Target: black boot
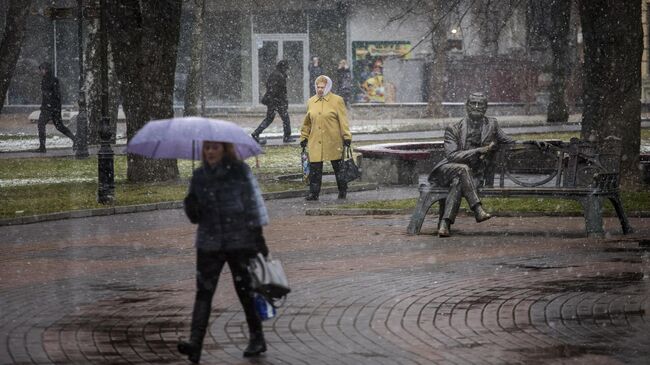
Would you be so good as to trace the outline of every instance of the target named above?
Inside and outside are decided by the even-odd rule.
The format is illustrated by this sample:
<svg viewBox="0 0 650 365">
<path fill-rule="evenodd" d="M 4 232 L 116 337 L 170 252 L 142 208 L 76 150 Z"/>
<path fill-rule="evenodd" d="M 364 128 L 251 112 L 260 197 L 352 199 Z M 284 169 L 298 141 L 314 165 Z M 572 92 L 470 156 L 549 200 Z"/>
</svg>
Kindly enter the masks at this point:
<svg viewBox="0 0 650 365">
<path fill-rule="evenodd" d="M 177 348 L 180 353 L 186 355 L 189 361 L 193 363 L 197 363 L 200 361 L 201 351 L 201 345 L 191 341 L 178 341 Z"/>
<path fill-rule="evenodd" d="M 309 193 L 305 199 L 305 200 L 310 201 L 318 201 L 321 188 L 322 176 L 322 163 L 310 163 L 309 184 Z"/>
<path fill-rule="evenodd" d="M 258 356 L 262 353 L 267 351 L 267 349 L 264 337 L 263 332 L 259 331 L 261 332 L 251 333 L 248 346 L 246 348 L 243 353 L 243 357 L 254 357 Z"/>
<path fill-rule="evenodd" d="M 265 145 L 267 143 L 266 139 L 260 139 L 258 135 L 254 133 L 250 135 L 257 143 L 261 145 Z"/>
<path fill-rule="evenodd" d="M 179 341 L 177 345 L 178 351 L 182 354 L 187 355 L 189 361 L 193 363 L 198 363 L 200 359 L 202 347 L 203 339 L 206 333 L 211 309 L 211 302 L 204 300 L 200 300 L 196 299 L 194 305 L 192 316 L 192 321 L 190 333 L 190 341 Z"/>
<path fill-rule="evenodd" d="M 319 196 L 321 184 L 321 181 L 317 180 L 318 181 L 313 181 L 310 176 L 309 193 L 305 198 L 305 200 L 310 201 L 315 201 L 319 200 Z"/>
<path fill-rule="evenodd" d="M 291 143 L 296 141 L 296 139 L 290 135 L 286 136 L 284 136 L 283 139 L 283 143 Z"/>
</svg>

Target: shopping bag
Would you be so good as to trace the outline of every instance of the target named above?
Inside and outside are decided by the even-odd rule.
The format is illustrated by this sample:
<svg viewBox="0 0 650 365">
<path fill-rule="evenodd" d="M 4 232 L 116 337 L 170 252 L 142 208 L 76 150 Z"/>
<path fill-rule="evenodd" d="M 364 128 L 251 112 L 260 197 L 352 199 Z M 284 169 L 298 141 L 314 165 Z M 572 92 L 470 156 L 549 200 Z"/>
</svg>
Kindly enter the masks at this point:
<svg viewBox="0 0 650 365">
<path fill-rule="evenodd" d="M 277 313 L 273 305 L 267 301 L 263 295 L 256 293 L 254 299 L 255 308 L 261 320 L 264 321 L 275 317 Z"/>
<path fill-rule="evenodd" d="M 309 183 L 309 174 L 310 170 L 309 157 L 308 153 L 305 147 L 303 147 L 302 149 L 301 156 L 302 176 L 302 180 L 307 186 Z"/>
<path fill-rule="evenodd" d="M 359 168 L 355 163 L 351 153 L 351 147 L 347 147 L 344 149 L 343 158 L 339 174 L 340 174 L 339 179 L 343 180 L 344 182 L 348 183 L 361 177 L 361 172 Z"/>
</svg>

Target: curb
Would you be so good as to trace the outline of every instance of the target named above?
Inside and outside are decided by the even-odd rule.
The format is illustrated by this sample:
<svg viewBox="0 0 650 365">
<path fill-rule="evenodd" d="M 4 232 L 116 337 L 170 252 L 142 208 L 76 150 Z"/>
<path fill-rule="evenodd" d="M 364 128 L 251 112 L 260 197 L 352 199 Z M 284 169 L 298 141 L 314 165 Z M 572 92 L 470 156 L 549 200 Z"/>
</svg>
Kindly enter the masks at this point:
<svg viewBox="0 0 650 365">
<path fill-rule="evenodd" d="M 305 215 L 312 216 L 344 216 L 367 215 L 397 215 L 412 214 L 413 208 L 401 209 L 368 209 L 346 208 L 340 208 L 332 207 L 330 208 L 314 208 L 306 209 Z M 553 212 L 549 213 L 535 212 L 514 212 L 504 211 L 504 212 L 493 213 L 493 217 L 507 217 L 511 218 L 522 217 L 538 217 L 542 216 L 553 217 L 582 217 L 582 214 L 573 212 Z M 650 218 L 650 211 L 635 211 L 631 212 L 627 212 L 627 216 L 633 218 Z M 616 213 L 604 213 L 602 217 L 617 217 Z M 461 210 L 458 214 L 463 214 L 469 216 L 473 216 L 471 212 Z M 436 215 L 438 214 L 430 210 L 426 215 Z"/>
<path fill-rule="evenodd" d="M 89 209 L 59 212 L 13 218 L 8 218 L 0 219 L 0 226 L 22 225 L 41 222 L 59 220 L 91 217 L 152 211 L 157 210 L 178 209 L 183 208 L 183 201 L 169 201 L 146 204 L 118 206 L 105 208 Z M 272 200 L 302 197 L 307 194 L 307 190 L 290 190 L 284 191 L 265 193 L 262 194 L 265 200 Z M 354 192 L 370 190 L 374 190 L 378 188 L 378 184 L 374 183 L 365 183 L 367 184 L 350 185 L 347 192 Z M 321 192 L 326 194 L 339 192 L 337 187 L 323 187 Z"/>
</svg>

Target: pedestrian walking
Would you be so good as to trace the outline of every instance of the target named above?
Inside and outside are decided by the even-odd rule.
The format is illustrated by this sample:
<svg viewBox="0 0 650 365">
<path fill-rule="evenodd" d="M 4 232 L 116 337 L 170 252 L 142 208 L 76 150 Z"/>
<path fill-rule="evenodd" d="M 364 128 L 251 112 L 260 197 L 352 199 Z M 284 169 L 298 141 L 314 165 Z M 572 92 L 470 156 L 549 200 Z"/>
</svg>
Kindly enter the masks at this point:
<svg viewBox="0 0 650 365">
<path fill-rule="evenodd" d="M 42 76 L 41 84 L 42 100 L 38 122 L 39 147 L 36 151 L 42 153 L 46 153 L 46 125 L 51 119 L 56 129 L 68 137 L 73 141 L 73 148 L 76 146 L 74 134 L 63 124 L 61 114 L 61 101 L 59 80 L 54 76 L 51 65 L 47 62 L 43 62 L 39 67 L 39 71 Z"/>
<path fill-rule="evenodd" d="M 349 147 L 352 139 L 344 99 L 330 91 L 332 87 L 332 80 L 324 74 L 315 79 L 316 95 L 308 99 L 307 110 L 301 130 L 301 147 L 307 148 L 309 157 L 309 193 L 305 199 L 311 201 L 318 200 L 321 187 L 323 165 L 323 161 L 330 161 L 335 173 L 338 189 L 338 199 L 346 199 L 347 189 L 347 183 L 340 176 L 344 147 Z"/>
<path fill-rule="evenodd" d="M 277 63 L 275 70 L 270 75 L 266 84 L 266 92 L 261 101 L 261 102 L 267 106 L 267 110 L 266 117 L 251 135 L 258 143 L 263 144 L 267 143 L 265 139 L 260 139 L 260 135 L 274 120 L 276 111 L 281 117 L 283 124 L 283 142 L 286 143 L 294 142 L 296 140 L 291 135 L 290 118 L 288 112 L 287 81 L 288 61 L 282 60 Z"/>
<path fill-rule="evenodd" d="M 247 164 L 238 159 L 234 145 L 230 143 L 208 141 L 204 141 L 202 147 L 202 166 L 193 172 L 188 194 L 184 201 L 186 214 L 192 223 L 198 223 L 195 245 L 197 250 L 196 261 L 197 272 L 196 283 L 196 292 L 189 341 L 180 341 L 177 346 L 180 353 L 187 355 L 189 360 L 194 363 L 199 362 L 204 338 L 208 326 L 213 296 L 216 290 L 220 274 L 225 264 L 229 266 L 234 282 L 235 289 L 244 311 L 249 331 L 249 343 L 243 353 L 244 357 L 257 356 L 267 350 L 263 332 L 262 322 L 255 308 L 253 291 L 251 287 L 251 276 L 247 268 L 250 259 L 261 253 L 268 257 L 268 249 L 263 238 L 262 226 L 268 224 L 268 215 L 256 180 Z"/>
<path fill-rule="evenodd" d="M 345 59 L 341 59 L 337 70 L 336 83 L 336 94 L 342 97 L 345 103 L 346 107 L 349 107 L 352 94 L 352 89 L 353 85 L 352 76 L 351 72 Z"/>
<path fill-rule="evenodd" d="M 311 62 L 308 67 L 309 75 L 309 81 L 310 97 L 316 95 L 316 90 L 312 87 L 315 83 L 317 77 L 324 74 L 324 71 L 320 63 L 319 57 L 313 55 Z"/>
</svg>

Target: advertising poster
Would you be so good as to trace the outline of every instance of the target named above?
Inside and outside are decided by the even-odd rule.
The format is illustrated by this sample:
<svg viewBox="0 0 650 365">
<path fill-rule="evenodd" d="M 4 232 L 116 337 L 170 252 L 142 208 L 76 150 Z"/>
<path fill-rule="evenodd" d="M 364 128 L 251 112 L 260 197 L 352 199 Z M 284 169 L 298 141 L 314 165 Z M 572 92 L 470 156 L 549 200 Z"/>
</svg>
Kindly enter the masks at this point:
<svg viewBox="0 0 650 365">
<path fill-rule="evenodd" d="M 404 41 L 352 41 L 353 64 L 353 68 L 355 91 L 355 102 L 360 103 L 383 103 L 390 99 L 390 94 L 391 90 L 390 83 L 384 80 L 383 66 L 384 60 L 390 57 L 407 59 L 411 57 L 410 51 L 411 47 L 410 42 Z"/>
</svg>

